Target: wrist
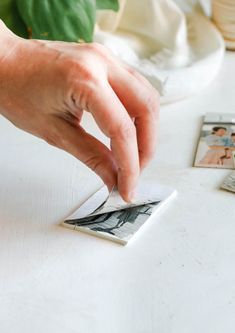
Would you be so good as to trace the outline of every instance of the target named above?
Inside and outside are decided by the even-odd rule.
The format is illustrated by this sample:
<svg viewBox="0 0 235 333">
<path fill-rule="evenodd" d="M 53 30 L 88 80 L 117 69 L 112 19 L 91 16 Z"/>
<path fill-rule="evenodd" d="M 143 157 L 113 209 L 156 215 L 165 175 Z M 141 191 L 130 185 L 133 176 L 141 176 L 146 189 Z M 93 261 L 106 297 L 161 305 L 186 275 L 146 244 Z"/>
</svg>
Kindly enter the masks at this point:
<svg viewBox="0 0 235 333">
<path fill-rule="evenodd" d="M 12 78 L 13 78 L 14 68 L 13 64 L 17 64 L 17 56 L 19 52 L 20 45 L 24 40 L 13 33 L 8 29 L 0 18 L 0 46 L 1 44 L 0 51 L 0 113 L 7 117 L 7 105 L 9 104 L 8 97 L 8 91 L 10 86 L 14 82 Z"/>
<path fill-rule="evenodd" d="M 2 60 L 8 57 L 12 52 L 18 44 L 22 39 L 10 31 L 1 19 L 0 20 L 0 41 L 1 45 L 0 52 L 0 65 L 2 66 L 1 61 L 2 63 Z"/>
</svg>

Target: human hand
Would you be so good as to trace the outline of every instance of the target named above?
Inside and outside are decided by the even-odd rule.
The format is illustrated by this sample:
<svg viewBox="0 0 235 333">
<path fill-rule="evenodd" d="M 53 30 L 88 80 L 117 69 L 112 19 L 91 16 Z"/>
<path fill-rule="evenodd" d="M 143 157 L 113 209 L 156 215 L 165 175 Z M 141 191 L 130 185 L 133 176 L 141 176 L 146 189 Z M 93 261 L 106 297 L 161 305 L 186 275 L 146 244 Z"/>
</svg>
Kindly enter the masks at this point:
<svg viewBox="0 0 235 333">
<path fill-rule="evenodd" d="M 153 155 L 155 149 L 159 103 L 158 93 L 141 75 L 121 64 L 118 60 L 114 58 L 106 48 L 97 44 L 82 44 L 21 39 L 10 32 L 4 25 L 0 23 L 0 37 L 1 41 L 0 60 L 0 112 L 18 127 L 43 139 L 50 144 L 62 149 L 75 156 L 98 174 L 111 190 L 115 184 L 124 200 L 131 201 L 138 179 L 140 171 L 149 161 Z M 83 129 L 80 123 L 84 111 L 90 112 L 98 125 L 105 135 L 110 138 L 110 149 Z"/>
</svg>

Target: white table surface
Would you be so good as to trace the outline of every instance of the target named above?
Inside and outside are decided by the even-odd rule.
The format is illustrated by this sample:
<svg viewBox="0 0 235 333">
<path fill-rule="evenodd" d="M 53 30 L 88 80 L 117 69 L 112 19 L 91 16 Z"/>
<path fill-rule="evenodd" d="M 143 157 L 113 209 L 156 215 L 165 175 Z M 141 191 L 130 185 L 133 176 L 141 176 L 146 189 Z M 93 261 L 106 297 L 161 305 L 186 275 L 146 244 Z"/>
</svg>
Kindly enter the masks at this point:
<svg viewBox="0 0 235 333">
<path fill-rule="evenodd" d="M 184 101 L 162 107 L 161 114 L 158 151 L 155 158 L 143 176 L 172 186 L 178 190 L 178 195 L 159 216 L 146 227 L 129 246 L 125 247 L 61 227 L 60 222 L 94 191 L 101 185 L 100 180 L 72 157 L 17 129 L 0 117 L 0 333 L 39 333 L 43 332 L 70 333 L 210 333 L 233 332 L 235 325 L 235 195 L 218 189 L 229 170 L 222 170 L 193 168 L 192 164 L 203 115 L 207 112 L 235 112 L 235 53 L 227 53 L 219 75 L 212 85 L 196 96 Z M 88 118 L 84 121 L 93 132 L 98 132 Z"/>
</svg>

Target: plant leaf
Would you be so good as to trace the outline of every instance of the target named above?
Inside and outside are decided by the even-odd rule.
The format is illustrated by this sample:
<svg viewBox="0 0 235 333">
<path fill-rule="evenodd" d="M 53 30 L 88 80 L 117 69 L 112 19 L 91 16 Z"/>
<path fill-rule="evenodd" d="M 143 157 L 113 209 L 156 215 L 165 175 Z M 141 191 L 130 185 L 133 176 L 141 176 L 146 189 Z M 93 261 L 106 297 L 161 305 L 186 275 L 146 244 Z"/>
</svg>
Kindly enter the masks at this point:
<svg viewBox="0 0 235 333">
<path fill-rule="evenodd" d="M 11 30 L 18 35 L 22 37 L 28 37 L 27 29 L 26 26 L 20 16 L 15 0 L 0 0 L 0 17 L 4 22 L 10 30 Z"/>
<path fill-rule="evenodd" d="M 16 0 L 19 11 L 31 34 L 31 38 L 44 39 L 57 40 L 78 42 L 80 39 L 88 42 L 92 41 L 94 26 L 95 22 L 96 4 L 96 0 Z"/>
<path fill-rule="evenodd" d="M 96 0 L 96 8 L 99 9 L 110 9 L 114 11 L 118 11 L 119 9 L 119 4 L 118 0 Z"/>
</svg>

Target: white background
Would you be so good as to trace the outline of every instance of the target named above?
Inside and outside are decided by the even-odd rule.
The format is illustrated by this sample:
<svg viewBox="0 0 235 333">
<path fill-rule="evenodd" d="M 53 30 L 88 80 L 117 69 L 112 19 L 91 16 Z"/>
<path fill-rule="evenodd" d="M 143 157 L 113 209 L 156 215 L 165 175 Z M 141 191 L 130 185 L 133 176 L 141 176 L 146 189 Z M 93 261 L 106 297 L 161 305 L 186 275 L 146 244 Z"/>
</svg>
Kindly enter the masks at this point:
<svg viewBox="0 0 235 333">
<path fill-rule="evenodd" d="M 222 69 L 212 85 L 195 97 L 161 108 L 161 114 L 158 151 L 155 158 L 145 173 L 146 178 L 173 186 L 179 191 L 178 196 L 159 217 L 152 221 L 129 246 L 125 247 L 61 227 L 60 222 L 101 185 L 101 181 L 72 157 L 15 128 L 4 119 L 0 117 L 0 333 L 39 333 L 43 332 L 70 333 L 185 333 L 220 333 L 235 331 L 235 195 L 218 189 L 229 170 L 222 170 L 193 168 L 192 164 L 203 116 L 207 112 L 235 112 L 235 54 L 227 53 Z M 97 131 L 88 117 L 85 121 L 92 131 Z"/>
</svg>

